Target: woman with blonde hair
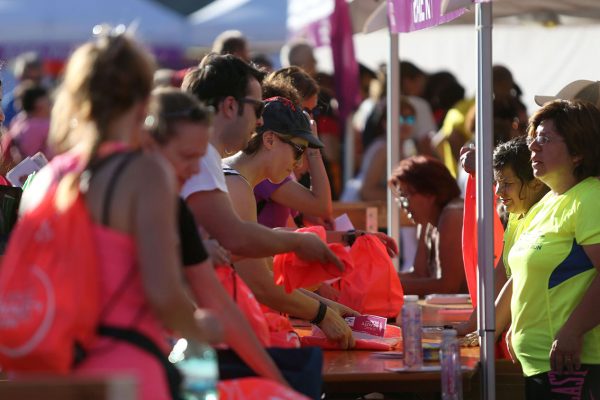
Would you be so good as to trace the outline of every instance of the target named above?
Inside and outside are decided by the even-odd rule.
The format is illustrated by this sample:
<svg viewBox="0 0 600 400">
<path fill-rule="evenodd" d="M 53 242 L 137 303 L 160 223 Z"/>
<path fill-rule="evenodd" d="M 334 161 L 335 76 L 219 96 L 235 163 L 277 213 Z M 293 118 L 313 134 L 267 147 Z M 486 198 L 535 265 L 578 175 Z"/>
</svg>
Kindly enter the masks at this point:
<svg viewBox="0 0 600 400">
<path fill-rule="evenodd" d="M 165 338 L 165 328 L 197 341 L 214 341 L 220 333 L 216 322 L 205 313 L 195 314 L 183 287 L 176 226 L 177 195 L 174 175 L 161 156 L 133 151 L 132 143 L 139 142 L 151 90 L 155 65 L 150 56 L 133 40 L 125 35 L 109 34 L 79 47 L 70 59 L 52 111 L 50 143 L 58 157 L 35 178 L 23 201 L 24 211 L 33 208 L 47 193 L 48 188 L 66 173 L 75 172 L 79 178 L 74 188 L 83 183 L 85 202 L 93 221 L 93 231 L 99 257 L 100 309 L 100 336 L 88 350 L 83 360 L 75 364 L 75 373 L 112 373 L 132 375 L 137 381 L 141 399 L 178 398 L 177 376 L 166 359 L 169 348 Z M 147 346 L 140 346 L 139 340 L 129 340 L 132 336 L 143 339 Z"/>
</svg>

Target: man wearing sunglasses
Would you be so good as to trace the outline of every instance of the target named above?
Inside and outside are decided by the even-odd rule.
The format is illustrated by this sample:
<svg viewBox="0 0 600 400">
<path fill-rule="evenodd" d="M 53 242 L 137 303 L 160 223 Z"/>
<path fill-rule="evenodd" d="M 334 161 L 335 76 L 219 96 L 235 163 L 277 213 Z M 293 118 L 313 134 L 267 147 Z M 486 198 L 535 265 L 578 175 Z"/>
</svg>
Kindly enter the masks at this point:
<svg viewBox="0 0 600 400">
<path fill-rule="evenodd" d="M 243 221 L 234 210 L 221 166 L 221 159 L 245 148 L 253 132 L 263 125 L 262 112 L 264 107 L 261 96 L 262 73 L 240 59 L 230 55 L 216 55 L 212 54 L 204 58 L 200 66 L 187 74 L 181 88 L 191 93 L 200 100 L 215 108 L 213 132 L 206 154 L 201 161 L 199 173 L 188 180 L 181 192 L 191 210 L 197 222 L 211 238 L 215 239 L 225 248 L 237 256 L 259 258 L 292 251 L 305 260 L 334 263 L 339 269 L 343 269 L 342 263 L 316 235 L 271 229 L 254 222 Z M 347 327 L 330 330 L 328 337 L 339 342 L 341 348 L 353 347 L 353 342 L 351 334 Z M 310 320 L 323 314 L 323 304 L 311 298 L 305 301 L 311 306 L 306 318 Z M 293 147 L 296 156 L 305 150 Z"/>
<path fill-rule="evenodd" d="M 262 73 L 240 59 L 230 55 L 217 55 L 211 54 L 202 61 L 199 67 L 190 71 L 184 80 L 182 88 L 196 96 L 201 101 L 215 108 L 213 132 L 207 154 L 201 161 L 201 172 L 190 179 L 183 187 L 182 194 L 193 212 L 197 222 L 224 247 L 236 255 L 248 257 L 261 257 L 293 251 L 302 259 L 333 263 L 342 269 L 341 261 L 314 235 L 272 230 L 254 223 L 244 222 L 236 214 L 231 204 L 221 166 L 221 158 L 239 151 L 245 147 L 253 132 L 263 124 L 262 111 L 264 107 L 261 96 Z"/>
</svg>

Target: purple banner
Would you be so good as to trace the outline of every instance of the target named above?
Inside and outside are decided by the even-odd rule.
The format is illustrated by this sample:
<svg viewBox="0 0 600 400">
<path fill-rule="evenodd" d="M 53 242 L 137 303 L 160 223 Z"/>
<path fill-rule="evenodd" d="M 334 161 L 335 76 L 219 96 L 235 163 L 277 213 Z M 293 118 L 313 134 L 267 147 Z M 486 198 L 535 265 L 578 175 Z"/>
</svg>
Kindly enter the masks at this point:
<svg viewBox="0 0 600 400">
<path fill-rule="evenodd" d="M 464 13 L 466 9 L 462 8 L 448 13 L 444 15 L 441 14 L 441 6 L 442 0 L 387 0 L 388 21 L 391 33 L 401 33 L 424 29 L 446 23 L 458 17 Z"/>
</svg>

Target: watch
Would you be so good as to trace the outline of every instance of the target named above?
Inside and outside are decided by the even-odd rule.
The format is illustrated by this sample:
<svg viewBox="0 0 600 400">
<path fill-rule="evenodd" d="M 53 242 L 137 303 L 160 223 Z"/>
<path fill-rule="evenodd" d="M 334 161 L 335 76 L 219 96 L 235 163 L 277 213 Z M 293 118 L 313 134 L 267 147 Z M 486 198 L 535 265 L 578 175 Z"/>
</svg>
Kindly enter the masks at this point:
<svg viewBox="0 0 600 400">
<path fill-rule="evenodd" d="M 346 246 L 350 246 L 351 247 L 354 243 L 357 237 L 364 235 L 365 233 L 363 232 L 352 229 L 353 230 L 349 230 L 342 234 L 342 241 Z"/>
<path fill-rule="evenodd" d="M 311 324 L 318 325 L 322 322 L 325 317 L 327 311 L 327 307 L 326 304 L 321 301 L 319 301 L 319 306 L 317 314 L 315 318 L 310 321 Z"/>
</svg>

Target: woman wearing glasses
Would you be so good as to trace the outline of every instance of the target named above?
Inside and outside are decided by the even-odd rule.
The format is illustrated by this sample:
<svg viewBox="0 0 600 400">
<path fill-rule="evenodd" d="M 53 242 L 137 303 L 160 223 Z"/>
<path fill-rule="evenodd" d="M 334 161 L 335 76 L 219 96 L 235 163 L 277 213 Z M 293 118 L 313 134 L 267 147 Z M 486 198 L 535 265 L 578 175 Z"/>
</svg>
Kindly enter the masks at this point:
<svg viewBox="0 0 600 400">
<path fill-rule="evenodd" d="M 600 293 L 600 223 L 597 218 L 600 213 L 600 183 L 597 177 L 600 173 L 600 112 L 592 103 L 558 100 L 546 104 L 530 118 L 528 140 L 534 176 L 550 187 L 550 192 L 531 208 L 523 221 L 524 227 L 519 239 L 510 250 L 508 257 L 513 278 L 513 294 L 511 304 L 512 334 L 507 337 L 526 377 L 526 399 L 564 398 L 560 394 L 569 394 L 568 398 L 592 399 L 600 397 L 600 314 L 597 310 Z"/>
<path fill-rule="evenodd" d="M 275 183 L 266 179 L 259 183 L 254 189 L 257 204 L 258 222 L 271 228 L 289 226 L 296 226 L 296 222 L 291 220 L 291 216 L 300 224 L 306 215 L 320 218 L 327 223 L 331 221 L 332 213 L 331 188 L 320 149 L 309 147 L 304 154 L 302 163 L 298 163 L 298 168 L 281 182 Z M 263 82 L 263 97 L 268 98 L 276 96 L 282 96 L 300 104 L 310 115 L 317 105 L 317 99 L 319 88 L 315 80 L 300 68 L 293 66 L 275 71 L 268 75 Z M 305 172 L 310 173 L 310 188 L 305 187 L 295 179 Z M 311 132 L 318 139 L 315 122 L 311 120 Z"/>
<path fill-rule="evenodd" d="M 308 118 L 300 106 L 283 97 L 265 99 L 265 107 L 263 115 L 263 125 L 257 128 L 257 132 L 251 139 L 244 151 L 223 160 L 224 169 L 228 190 L 235 209 L 242 220 L 257 222 L 257 210 L 253 190 L 258 183 L 266 179 L 276 183 L 283 181 L 302 160 L 302 156 L 307 148 L 318 149 L 323 145 L 311 132 Z M 318 325 L 329 339 L 337 341 L 341 349 L 353 347 L 354 343 L 350 329 L 342 317 L 356 315 L 354 311 L 340 304 L 303 290 L 295 290 L 287 294 L 282 286 L 275 285 L 270 268 L 271 258 L 249 258 L 235 262 L 236 271 L 250 288 L 259 302 L 277 311 L 293 315 Z"/>
<path fill-rule="evenodd" d="M 463 218 L 463 201 L 460 197 L 460 191 L 456 182 L 444 164 L 437 160 L 426 156 L 414 156 L 401 161 L 394 171 L 389 184 L 400 205 L 418 226 L 418 243 L 412 272 L 401 274 L 401 280 L 405 293 L 423 295 L 434 293 L 465 293 L 467 289 L 462 257 L 460 250 Z"/>
</svg>

